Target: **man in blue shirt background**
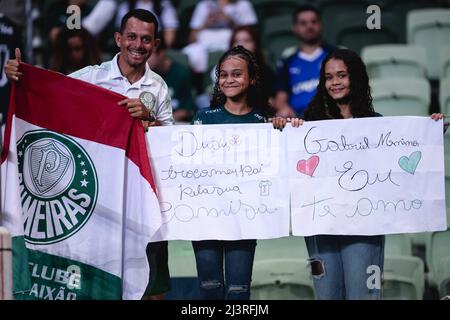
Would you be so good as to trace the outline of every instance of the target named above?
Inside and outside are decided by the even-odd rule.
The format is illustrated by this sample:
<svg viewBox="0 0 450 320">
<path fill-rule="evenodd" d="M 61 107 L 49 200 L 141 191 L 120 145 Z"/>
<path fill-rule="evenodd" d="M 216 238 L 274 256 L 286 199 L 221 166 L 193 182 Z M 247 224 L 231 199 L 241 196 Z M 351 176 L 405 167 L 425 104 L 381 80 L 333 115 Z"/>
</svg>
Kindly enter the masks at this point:
<svg viewBox="0 0 450 320">
<path fill-rule="evenodd" d="M 274 106 L 277 110 L 277 115 L 283 117 L 302 117 L 307 106 L 314 95 L 318 84 L 321 64 L 324 59 L 334 48 L 324 44 L 322 40 L 322 25 L 319 11 L 315 7 L 306 5 L 298 8 L 293 15 L 293 22 L 292 31 L 297 36 L 300 41 L 299 48 L 295 53 L 279 62 L 277 67 L 276 90 L 276 94 Z"/>
</svg>

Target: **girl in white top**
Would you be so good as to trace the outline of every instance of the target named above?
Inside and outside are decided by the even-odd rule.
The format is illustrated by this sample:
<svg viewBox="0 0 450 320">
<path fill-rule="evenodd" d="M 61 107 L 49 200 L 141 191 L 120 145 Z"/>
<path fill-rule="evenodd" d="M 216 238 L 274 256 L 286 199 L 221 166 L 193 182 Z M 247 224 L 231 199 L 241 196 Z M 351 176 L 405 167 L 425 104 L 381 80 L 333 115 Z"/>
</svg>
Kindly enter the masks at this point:
<svg viewBox="0 0 450 320">
<path fill-rule="evenodd" d="M 255 25 L 257 22 L 257 17 L 254 9 L 250 1 L 246 0 L 202 0 L 195 7 L 190 23 L 191 30 L 190 39 L 190 44 L 183 49 L 183 52 L 187 54 L 189 59 L 189 63 L 194 72 L 201 73 L 207 71 L 207 60 L 208 52 L 213 51 L 227 51 L 233 27 L 244 25 Z"/>
</svg>

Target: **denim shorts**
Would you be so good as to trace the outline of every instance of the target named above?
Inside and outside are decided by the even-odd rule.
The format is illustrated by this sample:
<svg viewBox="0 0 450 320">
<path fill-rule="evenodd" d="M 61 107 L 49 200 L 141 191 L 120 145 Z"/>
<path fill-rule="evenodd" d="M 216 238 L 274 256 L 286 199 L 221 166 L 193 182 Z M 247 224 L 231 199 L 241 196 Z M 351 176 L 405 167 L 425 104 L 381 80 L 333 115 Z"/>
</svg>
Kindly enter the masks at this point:
<svg viewBox="0 0 450 320">
<path fill-rule="evenodd" d="M 165 241 L 150 243 L 147 245 L 146 252 L 150 268 L 149 282 L 145 291 L 144 296 L 148 296 L 161 294 L 170 291 L 170 277 L 168 265 L 168 243 L 169 242 Z"/>
</svg>

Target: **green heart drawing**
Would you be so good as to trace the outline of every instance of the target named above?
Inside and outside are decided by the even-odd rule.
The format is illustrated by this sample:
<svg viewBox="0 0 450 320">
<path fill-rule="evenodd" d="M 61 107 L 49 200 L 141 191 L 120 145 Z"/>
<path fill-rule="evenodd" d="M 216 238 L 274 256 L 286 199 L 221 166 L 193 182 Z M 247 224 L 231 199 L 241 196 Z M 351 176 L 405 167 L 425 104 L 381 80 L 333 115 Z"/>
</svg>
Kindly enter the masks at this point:
<svg viewBox="0 0 450 320">
<path fill-rule="evenodd" d="M 419 151 L 414 151 L 409 157 L 403 156 L 401 157 L 398 162 L 400 167 L 405 171 L 411 174 L 414 174 L 419 162 L 420 162 L 421 158 L 421 152 Z"/>
</svg>

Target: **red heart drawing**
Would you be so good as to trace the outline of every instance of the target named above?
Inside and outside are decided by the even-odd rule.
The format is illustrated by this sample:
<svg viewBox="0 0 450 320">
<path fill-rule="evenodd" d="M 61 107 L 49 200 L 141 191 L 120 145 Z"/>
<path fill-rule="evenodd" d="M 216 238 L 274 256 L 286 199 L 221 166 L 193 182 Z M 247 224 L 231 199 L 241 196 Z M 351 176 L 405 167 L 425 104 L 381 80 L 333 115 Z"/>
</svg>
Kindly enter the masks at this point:
<svg viewBox="0 0 450 320">
<path fill-rule="evenodd" d="M 298 171 L 311 177 L 312 177 L 318 165 L 320 160 L 318 156 L 312 156 L 307 160 L 299 160 L 297 164 L 297 171 Z"/>
</svg>

